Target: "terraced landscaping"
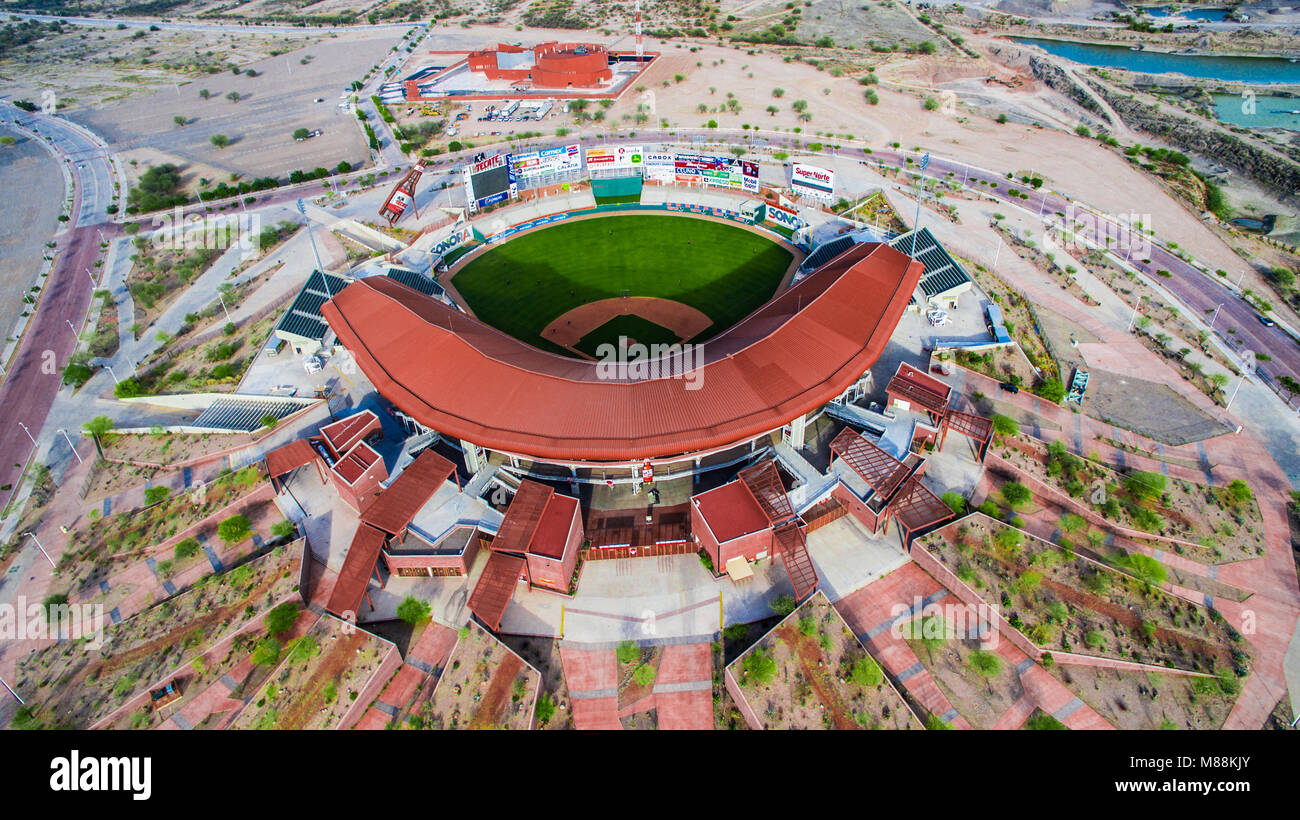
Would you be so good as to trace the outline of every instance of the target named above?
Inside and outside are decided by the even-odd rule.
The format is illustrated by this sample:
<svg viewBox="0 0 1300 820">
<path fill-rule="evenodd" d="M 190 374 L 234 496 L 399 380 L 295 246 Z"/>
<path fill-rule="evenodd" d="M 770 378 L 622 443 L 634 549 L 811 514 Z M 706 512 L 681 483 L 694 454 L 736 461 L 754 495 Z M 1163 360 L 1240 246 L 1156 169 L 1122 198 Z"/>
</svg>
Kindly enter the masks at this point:
<svg viewBox="0 0 1300 820">
<path fill-rule="evenodd" d="M 62 641 L 28 656 L 18 664 L 17 685 L 37 695 L 31 700 L 36 718 L 45 727 L 88 728 L 183 664 L 190 664 L 195 674 L 189 685 L 200 688 L 216 679 L 244 656 L 233 653 L 219 664 L 197 660 L 211 644 L 244 628 L 297 589 L 305 541 L 277 549 L 219 575 L 208 576 L 189 590 L 115 625 L 106 625 L 104 647 L 90 652 L 81 641 Z"/>
<path fill-rule="evenodd" d="M 918 729 L 922 726 L 883 674 L 883 670 L 860 643 L 820 591 L 727 667 L 747 702 L 765 729 Z"/>
<path fill-rule="evenodd" d="M 1165 569 L 1147 556 L 1131 555 L 1124 572 L 1080 557 L 978 513 L 918 539 L 915 545 L 928 551 L 991 605 L 997 605 L 1008 622 L 1040 648 L 1052 652 L 1069 652 L 1239 677 L 1248 675 L 1251 657 L 1247 642 L 1216 613 L 1160 590 Z"/>
</svg>

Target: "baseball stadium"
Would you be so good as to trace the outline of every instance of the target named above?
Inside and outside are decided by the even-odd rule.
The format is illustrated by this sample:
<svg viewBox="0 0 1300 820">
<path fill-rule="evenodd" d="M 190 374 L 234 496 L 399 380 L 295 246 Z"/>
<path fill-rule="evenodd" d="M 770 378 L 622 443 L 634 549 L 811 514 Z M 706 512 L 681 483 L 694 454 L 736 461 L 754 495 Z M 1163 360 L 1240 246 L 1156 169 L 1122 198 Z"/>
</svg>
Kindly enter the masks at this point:
<svg viewBox="0 0 1300 820">
<path fill-rule="evenodd" d="M 359 279 L 325 305 L 322 312 L 341 343 L 381 394 L 417 422 L 469 445 L 519 460 L 548 462 L 569 467 L 639 465 L 648 458 L 666 466 L 735 448 L 776 431 L 852 389 L 875 362 L 911 298 L 924 266 L 885 244 L 862 244 L 791 285 L 802 252 L 781 238 L 712 216 L 629 213 L 581 218 L 527 231 L 461 256 L 449 276 L 449 293 L 465 312 L 386 278 Z M 597 360 L 596 353 L 621 345 L 623 353 L 612 368 Z M 640 379 L 640 369 L 659 375 Z"/>
<path fill-rule="evenodd" d="M 337 614 L 375 614 L 371 579 L 384 591 L 443 576 L 476 578 L 467 605 L 484 626 L 498 631 L 521 581 L 531 590 L 575 596 L 583 561 L 697 553 L 715 579 L 745 580 L 760 561 L 780 556 L 790 591 L 803 600 L 820 584 L 804 534 L 848 514 L 873 534 L 885 533 L 895 521 L 904 540 L 951 517 L 952 511 L 920 481 L 927 459 L 919 451 L 939 446 L 949 427 L 973 440 L 981 459 L 992 429 L 987 419 L 951 409 L 949 385 L 900 358 L 894 335 L 906 312 L 954 295 L 970 281 L 927 232 L 905 246 L 865 226 L 813 235 L 813 222 L 834 190 L 834 172 L 814 168 L 815 186 L 793 170 L 784 193 L 759 185 L 759 164 L 732 156 L 647 151 L 638 146 L 570 146 L 477 159 L 463 169 L 465 212 L 421 236 L 433 277 L 396 267 L 311 294 L 310 307 L 380 400 L 266 456 L 268 472 L 279 487 L 299 480 L 305 492 L 328 485 L 360 520 L 326 609 Z M 883 363 L 893 372 L 884 391 L 897 413 L 862 406 Z M 375 449 L 387 416 L 397 440 L 386 460 Z M 417 171 L 393 190 L 413 196 Z M 314 462 L 316 479 L 298 470 Z"/>
</svg>

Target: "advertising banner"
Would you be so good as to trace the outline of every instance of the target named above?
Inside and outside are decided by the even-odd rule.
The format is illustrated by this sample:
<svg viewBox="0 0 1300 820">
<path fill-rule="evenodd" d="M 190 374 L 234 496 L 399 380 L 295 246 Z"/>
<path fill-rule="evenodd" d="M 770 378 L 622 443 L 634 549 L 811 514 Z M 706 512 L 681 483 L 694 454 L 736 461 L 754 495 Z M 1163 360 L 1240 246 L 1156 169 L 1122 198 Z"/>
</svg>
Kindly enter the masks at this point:
<svg viewBox="0 0 1300 820">
<path fill-rule="evenodd" d="M 791 185 L 795 193 L 824 199 L 832 199 L 834 195 L 834 171 L 798 162 L 793 162 L 792 167 Z"/>
<path fill-rule="evenodd" d="M 675 155 L 671 152 L 646 152 L 644 156 L 644 177 L 661 182 L 675 182 Z"/>
<path fill-rule="evenodd" d="M 629 169 L 642 167 L 644 158 L 641 146 L 630 146 L 618 145 L 616 146 L 593 147 L 586 149 L 586 162 L 589 168 L 612 169 Z"/>
<path fill-rule="evenodd" d="M 675 155 L 674 168 L 674 181 L 686 183 L 697 183 L 720 187 L 739 188 L 752 192 L 759 192 L 757 163 L 741 160 L 732 156 L 723 156 L 679 153 Z"/>
<path fill-rule="evenodd" d="M 566 173 L 580 171 L 582 163 L 580 148 L 576 143 L 522 154 L 511 155 L 511 167 L 517 177 L 528 180 Z"/>
</svg>

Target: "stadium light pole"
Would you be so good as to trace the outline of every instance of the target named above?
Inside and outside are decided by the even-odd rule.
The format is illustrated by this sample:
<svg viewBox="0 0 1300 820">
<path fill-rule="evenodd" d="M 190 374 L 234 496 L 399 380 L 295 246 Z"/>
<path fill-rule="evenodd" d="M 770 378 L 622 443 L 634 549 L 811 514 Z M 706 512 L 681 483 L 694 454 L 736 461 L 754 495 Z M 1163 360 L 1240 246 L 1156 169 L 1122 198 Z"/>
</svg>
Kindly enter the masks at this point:
<svg viewBox="0 0 1300 820">
<path fill-rule="evenodd" d="M 325 284 L 327 294 L 332 298 L 332 294 L 329 294 L 329 286 L 322 263 L 320 259 L 310 221 L 306 215 L 304 202 L 300 196 L 297 200 L 297 209 L 304 218 L 307 231 L 312 247 L 317 269 L 321 272 L 323 280 Z"/>
<path fill-rule="evenodd" d="M 921 204 L 924 193 L 924 172 L 929 163 L 930 157 L 929 151 L 922 158 L 919 164 L 920 176 L 918 187 L 918 192 L 916 214 L 913 226 L 910 257 L 915 258 L 915 253 L 916 237 L 920 227 L 919 222 L 921 211 Z"/>
</svg>

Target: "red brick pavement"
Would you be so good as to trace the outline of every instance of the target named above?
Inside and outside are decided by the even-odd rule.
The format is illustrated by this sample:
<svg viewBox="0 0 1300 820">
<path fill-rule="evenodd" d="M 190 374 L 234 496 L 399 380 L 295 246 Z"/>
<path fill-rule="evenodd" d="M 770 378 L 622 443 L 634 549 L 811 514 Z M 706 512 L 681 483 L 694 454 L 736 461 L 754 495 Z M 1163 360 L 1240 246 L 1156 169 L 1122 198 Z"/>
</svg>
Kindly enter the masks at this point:
<svg viewBox="0 0 1300 820">
<path fill-rule="evenodd" d="M 900 681 L 910 695 L 928 711 L 940 718 L 955 711 L 926 669 L 920 667 L 920 661 L 910 647 L 889 628 L 881 629 L 871 639 L 865 636 L 891 619 L 895 605 L 913 606 L 917 597 L 922 599 L 947 590 L 915 564 L 909 563 L 839 600 L 834 605 L 854 633 L 863 639 L 871 653 L 894 678 L 899 679 L 904 672 L 911 673 Z M 972 728 L 964 717 L 958 716 L 949 722 L 953 728 L 966 729 Z"/>
</svg>

